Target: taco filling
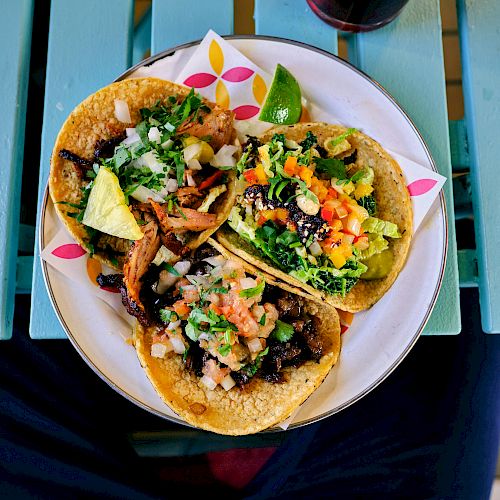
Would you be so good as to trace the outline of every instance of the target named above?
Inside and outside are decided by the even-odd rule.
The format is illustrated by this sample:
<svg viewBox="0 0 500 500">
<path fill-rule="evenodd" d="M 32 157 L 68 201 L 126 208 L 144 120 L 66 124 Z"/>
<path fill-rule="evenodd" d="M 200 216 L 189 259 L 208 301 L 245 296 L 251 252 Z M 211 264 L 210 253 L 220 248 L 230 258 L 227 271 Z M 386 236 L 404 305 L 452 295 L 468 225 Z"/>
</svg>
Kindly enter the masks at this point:
<svg viewBox="0 0 500 500">
<path fill-rule="evenodd" d="M 330 295 L 346 296 L 359 280 L 384 278 L 391 271 L 392 257 L 389 241 L 401 237 L 397 224 L 377 218 L 377 204 L 374 189 L 374 171 L 368 164 L 362 165 L 356 162 L 357 152 L 348 139 L 355 129 L 347 129 L 343 134 L 327 138 L 321 145 L 310 130 L 300 143 L 286 139 L 285 134 L 275 134 L 269 142 L 262 143 L 256 138 L 250 137 L 238 163 L 237 202 L 231 211 L 228 221 L 229 226 L 274 266 L 296 279 Z"/>
<path fill-rule="evenodd" d="M 182 356 L 185 367 L 200 379 L 201 383 L 211 391 L 219 384 L 227 391 L 236 385 L 242 387 L 256 377 L 272 383 L 286 382 L 285 367 L 300 367 L 307 361 L 319 362 L 324 353 L 323 341 L 318 331 L 319 319 L 309 314 L 305 308 L 306 299 L 266 283 L 263 275 L 249 276 L 238 261 L 226 258 L 208 244 L 197 250 L 193 256 L 172 266 L 162 262 L 161 251 L 144 275 L 141 298 L 145 313 L 138 317 L 142 324 L 150 326 L 151 339 L 150 356 L 160 358 L 176 355 Z M 98 280 L 100 286 L 124 288 L 121 275 L 99 275 Z"/>
<path fill-rule="evenodd" d="M 138 109 L 139 120 L 133 125 L 128 103 L 121 99 L 114 99 L 114 118 L 122 125 L 114 127 L 115 135 L 110 138 L 108 132 L 95 143 L 93 157 L 82 158 L 68 146 L 56 150 L 57 162 L 64 160 L 72 162 L 81 192 L 77 203 L 63 199 L 55 199 L 59 211 L 64 208 L 65 216 L 73 218 L 84 227 L 88 237 L 83 243 L 91 253 L 105 253 L 108 262 L 120 270 L 130 249 L 131 241 L 150 240 L 152 227 L 155 231 L 150 250 L 154 255 L 161 244 L 179 258 L 195 246 L 192 242 L 203 231 L 207 236 L 220 225 L 225 217 L 220 205 L 231 196 L 233 176 L 231 171 L 237 160 L 232 156 L 240 150 L 232 143 L 233 133 L 233 112 L 205 102 L 192 88 L 189 93 L 169 94 L 153 106 L 140 108 L 133 102 L 133 93 L 129 93 L 131 109 Z M 64 182 L 56 179 L 57 170 L 65 167 L 54 167 L 54 173 L 50 186 L 53 198 Z M 153 80 L 151 84 L 155 84 L 161 89 L 162 82 Z M 113 86 L 135 84 L 124 81 Z M 150 85 L 147 78 L 142 85 Z"/>
</svg>

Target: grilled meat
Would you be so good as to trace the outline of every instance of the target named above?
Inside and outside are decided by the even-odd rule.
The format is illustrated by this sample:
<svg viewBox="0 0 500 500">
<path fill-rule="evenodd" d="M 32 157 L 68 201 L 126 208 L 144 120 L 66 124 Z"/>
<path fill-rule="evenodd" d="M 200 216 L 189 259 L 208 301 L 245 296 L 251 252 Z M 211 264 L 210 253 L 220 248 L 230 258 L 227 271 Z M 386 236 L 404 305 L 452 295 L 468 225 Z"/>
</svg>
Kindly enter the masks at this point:
<svg viewBox="0 0 500 500">
<path fill-rule="evenodd" d="M 151 205 L 152 205 L 162 229 L 164 233 L 172 232 L 177 233 L 182 233 L 186 231 L 200 231 L 215 228 L 217 224 L 217 217 L 215 214 L 203 213 L 197 211 L 189 208 L 183 208 L 182 213 L 177 210 L 172 214 L 169 214 L 167 208 L 167 204 L 159 204 L 151 200 Z"/>
<path fill-rule="evenodd" d="M 160 237 L 158 233 L 158 225 L 152 221 L 140 228 L 144 234 L 143 238 L 134 242 L 128 254 L 128 258 L 124 266 L 124 282 L 126 286 L 128 298 L 135 302 L 138 307 L 144 310 L 143 306 L 140 299 L 140 293 L 142 284 L 141 279 L 146 272 L 148 268 L 155 256 L 160 246 Z"/>
</svg>

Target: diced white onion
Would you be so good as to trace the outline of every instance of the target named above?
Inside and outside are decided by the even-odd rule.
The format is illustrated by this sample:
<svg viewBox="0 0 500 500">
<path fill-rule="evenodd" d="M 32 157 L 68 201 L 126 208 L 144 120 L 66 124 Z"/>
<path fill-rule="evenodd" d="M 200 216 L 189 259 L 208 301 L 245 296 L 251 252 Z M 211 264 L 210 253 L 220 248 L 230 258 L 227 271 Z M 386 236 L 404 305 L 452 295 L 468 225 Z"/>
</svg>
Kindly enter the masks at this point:
<svg viewBox="0 0 500 500">
<path fill-rule="evenodd" d="M 183 354 L 185 350 L 185 346 L 181 338 L 177 336 L 173 335 L 170 337 L 170 341 L 172 344 L 174 352 L 178 354 Z"/>
<path fill-rule="evenodd" d="M 151 345 L 151 350 L 150 352 L 152 357 L 159 358 L 163 358 L 167 352 L 167 346 L 161 343 L 155 343 Z"/>
<path fill-rule="evenodd" d="M 176 255 L 173 252 L 163 245 L 161 245 L 152 262 L 152 264 L 156 265 L 158 266 L 164 262 L 170 262 L 175 259 Z"/>
<path fill-rule="evenodd" d="M 331 184 L 332 188 L 340 194 L 344 194 L 344 191 L 342 186 L 337 184 L 338 179 L 336 178 L 332 178 L 331 180 Z"/>
<path fill-rule="evenodd" d="M 192 170 L 201 170 L 202 168 L 202 166 L 199 160 L 193 158 L 187 162 L 188 168 Z"/>
<path fill-rule="evenodd" d="M 158 159 L 153 151 L 149 151 L 138 158 L 135 162 L 137 166 L 142 167 L 146 167 L 150 168 L 153 172 L 158 173 L 163 173 L 164 166 Z"/>
<path fill-rule="evenodd" d="M 191 160 L 196 157 L 199 157 L 201 153 L 203 145 L 202 142 L 198 142 L 192 144 L 188 146 L 183 150 L 183 154 L 185 162 L 187 163 Z"/>
<path fill-rule="evenodd" d="M 347 219 L 347 231 L 352 234 L 356 236 L 360 234 L 361 230 L 361 224 L 359 220 L 354 214 L 350 214 Z"/>
<path fill-rule="evenodd" d="M 115 117 L 121 122 L 126 123 L 130 123 L 132 122 L 128 105 L 126 101 L 118 99 L 114 99 L 115 113 Z"/>
<path fill-rule="evenodd" d="M 245 278 L 240 279 L 240 285 L 242 289 L 243 290 L 253 288 L 257 286 L 257 283 L 255 279 L 249 277 L 245 277 Z"/>
<path fill-rule="evenodd" d="M 135 130 L 135 128 L 129 129 L 131 128 L 126 128 L 127 133 L 127 137 L 120 143 L 127 146 L 128 146 L 141 140 L 139 136 Z M 133 131 L 129 133 L 128 131 Z"/>
<path fill-rule="evenodd" d="M 203 377 L 201 377 L 200 382 L 204 385 L 210 390 L 214 390 L 216 388 L 217 384 L 214 380 L 206 375 L 203 375 Z"/>
<path fill-rule="evenodd" d="M 182 290 L 185 291 L 195 291 L 197 290 L 197 286 L 195 285 L 184 285 L 183 287 L 182 285 Z"/>
<path fill-rule="evenodd" d="M 351 244 L 353 243 L 355 236 L 351 234 L 345 234 L 345 232 L 342 236 L 342 242 L 350 245 Z"/>
<path fill-rule="evenodd" d="M 220 150 L 216 153 L 210 162 L 211 165 L 215 167 L 234 166 L 236 165 L 236 160 L 233 156 L 238 150 L 237 146 L 231 145 L 223 145 Z"/>
<path fill-rule="evenodd" d="M 170 149 L 174 142 L 173 140 L 169 139 L 168 140 L 164 142 L 161 144 L 162 148 L 166 150 Z"/>
<path fill-rule="evenodd" d="M 191 173 L 188 171 L 186 171 L 186 177 L 187 185 L 191 187 L 196 187 L 196 183 L 193 178 Z"/>
<path fill-rule="evenodd" d="M 258 352 L 262 350 L 262 346 L 261 342 L 259 338 L 254 338 L 247 343 L 247 346 L 250 352 L 253 353 Z"/>
<path fill-rule="evenodd" d="M 135 127 L 129 127 L 125 129 L 127 139 L 128 138 L 134 136 L 137 134 L 136 129 Z"/>
<path fill-rule="evenodd" d="M 160 273 L 158 282 L 156 284 L 156 288 L 155 293 L 162 295 L 170 288 L 175 284 L 179 277 L 175 276 L 167 271 L 163 269 Z"/>
<path fill-rule="evenodd" d="M 232 377 L 228 374 L 223 378 L 221 382 L 221 386 L 227 391 L 228 391 L 233 387 L 237 384 L 236 383 Z"/>
<path fill-rule="evenodd" d="M 218 266 L 222 266 L 226 263 L 226 259 L 224 256 L 220 255 L 215 255 L 217 256 L 208 257 L 204 259 L 201 260 L 205 262 L 206 262 L 210 265 L 215 267 Z"/>
<path fill-rule="evenodd" d="M 309 250 L 312 255 L 316 257 L 322 254 L 322 249 L 318 242 L 316 241 L 315 241 L 309 246 Z"/>
<path fill-rule="evenodd" d="M 210 288 L 211 284 L 209 280 L 206 277 L 197 275 L 186 275 L 186 277 L 189 281 L 189 282 L 194 284 L 192 285 L 184 286 L 183 288 L 184 290 L 189 289 L 189 286 L 196 290 L 196 285 L 202 286 L 203 287 L 207 289 Z"/>
<path fill-rule="evenodd" d="M 181 322 L 182 321 L 178 320 L 174 322 L 169 322 L 168 327 L 167 325 L 167 330 L 174 330 L 178 327 L 180 326 Z"/>
<path fill-rule="evenodd" d="M 175 126 L 172 124 L 167 122 L 164 126 L 166 130 L 169 130 L 167 131 L 171 132 L 175 130 Z"/>
<path fill-rule="evenodd" d="M 307 253 L 305 247 L 301 246 L 299 247 L 294 247 L 295 251 L 300 257 L 305 258 L 307 257 Z"/>
<path fill-rule="evenodd" d="M 205 340 L 205 341 L 209 341 L 211 337 L 210 336 L 210 335 L 206 333 L 202 333 L 198 336 L 198 340 L 200 341 Z"/>
<path fill-rule="evenodd" d="M 287 140 L 286 138 L 285 143 L 286 148 L 295 150 L 299 148 L 300 147 L 298 143 L 296 141 L 288 139 Z"/>
<path fill-rule="evenodd" d="M 158 128 L 156 127 L 151 127 L 149 131 L 148 132 L 148 137 L 149 141 L 159 143 L 161 142 L 161 134 Z"/>
<path fill-rule="evenodd" d="M 184 276 L 189 270 L 192 264 L 188 261 L 180 261 L 173 266 L 176 271 L 182 276 Z"/>
<path fill-rule="evenodd" d="M 148 203 L 150 199 L 158 203 L 164 202 L 164 199 L 156 192 L 144 186 L 138 186 L 130 196 L 139 201 L 143 203 Z"/>
<path fill-rule="evenodd" d="M 171 178 L 167 180 L 165 184 L 165 189 L 170 193 L 176 192 L 178 188 L 178 184 L 176 179 L 171 179 Z"/>
</svg>

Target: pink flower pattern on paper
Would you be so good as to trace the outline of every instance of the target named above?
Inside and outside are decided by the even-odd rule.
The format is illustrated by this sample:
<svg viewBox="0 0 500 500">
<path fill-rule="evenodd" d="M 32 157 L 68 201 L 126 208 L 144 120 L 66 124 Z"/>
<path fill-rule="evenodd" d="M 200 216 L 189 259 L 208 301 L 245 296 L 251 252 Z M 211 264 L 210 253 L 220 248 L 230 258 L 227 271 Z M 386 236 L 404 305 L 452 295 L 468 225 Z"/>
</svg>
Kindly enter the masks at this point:
<svg viewBox="0 0 500 500">
<path fill-rule="evenodd" d="M 75 243 L 71 244 L 65 244 L 58 247 L 54 249 L 51 253 L 57 257 L 64 259 L 75 259 L 80 257 L 86 254 L 86 251 L 79 245 Z"/>
<path fill-rule="evenodd" d="M 250 105 L 244 105 L 240 106 L 237 106 L 239 107 L 232 109 L 235 114 L 235 118 L 239 120 L 246 120 L 253 117 L 259 112 L 260 108 L 256 106 Z"/>
<path fill-rule="evenodd" d="M 242 82 L 246 80 L 251 77 L 255 73 L 252 69 L 244 67 L 234 67 L 225 72 L 221 77 L 224 80 L 231 82 L 237 83 Z"/>
<path fill-rule="evenodd" d="M 197 73 L 188 77 L 184 82 L 186 86 L 198 88 L 204 88 L 209 86 L 217 80 L 216 76 L 209 73 Z"/>
<path fill-rule="evenodd" d="M 428 192 L 437 184 L 437 180 L 431 179 L 421 179 L 414 181 L 407 186 L 410 196 L 419 196 L 424 194 Z"/>
</svg>

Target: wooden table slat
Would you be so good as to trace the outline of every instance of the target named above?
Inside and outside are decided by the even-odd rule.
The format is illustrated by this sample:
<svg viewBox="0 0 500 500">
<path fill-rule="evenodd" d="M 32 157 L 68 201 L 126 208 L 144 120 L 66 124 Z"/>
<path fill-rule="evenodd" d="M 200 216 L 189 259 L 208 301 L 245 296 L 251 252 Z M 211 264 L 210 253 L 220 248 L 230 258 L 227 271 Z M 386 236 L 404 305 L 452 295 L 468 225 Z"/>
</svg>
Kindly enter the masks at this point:
<svg viewBox="0 0 500 500">
<path fill-rule="evenodd" d="M 151 53 L 155 54 L 171 47 L 195 40 L 203 38 L 208 30 L 212 29 L 220 35 L 233 34 L 234 11 L 233 0 L 213 0 L 202 2 L 195 0 L 153 0 L 152 13 L 152 32 Z"/>
<path fill-rule="evenodd" d="M 42 202 L 50 168 L 50 157 L 56 136 L 62 124 L 72 109 L 88 95 L 109 83 L 130 66 L 131 61 L 133 25 L 133 0 L 85 0 L 52 0 L 50 18 L 46 83 L 43 122 L 39 184 L 38 213 Z M 65 338 L 65 334 L 58 322 L 49 300 L 41 271 L 38 244 L 35 249 L 30 327 L 31 338 Z M 37 220 L 36 242 L 38 242 L 39 220 Z"/>
<path fill-rule="evenodd" d="M 461 44 L 465 115 L 471 165 L 471 182 L 476 238 L 478 274 L 481 314 L 483 330 L 489 333 L 500 333 L 500 249 L 500 230 L 498 224 L 500 220 L 500 210 L 498 190 L 498 139 L 500 132 L 500 30 L 498 26 L 500 18 L 500 2 L 496 0 L 459 0 L 457 4 Z"/>
<path fill-rule="evenodd" d="M 33 8 L 33 0 L 15 0 L 4 3 L 0 20 L 0 108 L 2 112 L 2 119 L 0 123 L 0 163 L 2 170 L 2 181 L 0 185 L 0 239 L 2 243 L 0 251 L 0 339 L 9 339 L 12 334 L 14 307 L 14 300 L 16 288 L 16 265 L 18 246 L 22 168 L 24 145 L 24 136 L 29 70 Z"/>
<path fill-rule="evenodd" d="M 286 38 L 300 41 L 328 51 L 337 55 L 338 47 L 337 32 L 332 28 L 323 22 L 313 13 L 304 0 L 297 1 L 283 0 L 255 0 L 255 19 L 256 33 L 262 35 L 268 35 Z"/>
<path fill-rule="evenodd" d="M 439 0 L 420 0 L 409 2 L 398 19 L 384 28 L 357 36 L 357 45 L 359 66 L 388 90 L 402 106 L 409 115 L 423 136 L 431 152 L 440 173 L 448 178 L 444 188 L 448 214 L 448 254 L 445 274 L 441 291 L 434 310 L 425 329 L 425 334 L 458 334 L 461 328 L 457 255 L 452 188 L 452 177 L 446 96 Z"/>
</svg>

